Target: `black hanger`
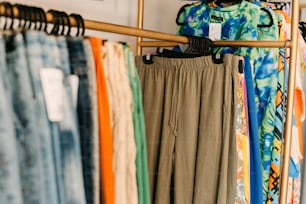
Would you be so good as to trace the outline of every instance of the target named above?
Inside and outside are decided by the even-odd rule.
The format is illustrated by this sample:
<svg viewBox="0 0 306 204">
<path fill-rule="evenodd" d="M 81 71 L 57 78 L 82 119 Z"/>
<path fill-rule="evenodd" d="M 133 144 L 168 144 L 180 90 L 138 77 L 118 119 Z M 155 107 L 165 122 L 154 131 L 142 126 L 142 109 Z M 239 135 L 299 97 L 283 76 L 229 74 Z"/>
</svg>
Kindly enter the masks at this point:
<svg viewBox="0 0 306 204">
<path fill-rule="evenodd" d="M 306 40 L 306 23 L 304 22 L 299 22 L 299 28 L 301 32 L 302 36 L 305 42 Z"/>
<path fill-rule="evenodd" d="M 22 26 L 22 22 L 25 21 L 25 15 L 24 11 L 23 6 L 19 4 L 17 4 L 13 5 L 18 9 L 19 16 L 18 19 L 19 21 L 18 28 L 21 28 Z"/>
<path fill-rule="evenodd" d="M 12 10 L 11 21 L 11 25 L 9 27 L 10 30 L 13 30 L 14 29 L 15 19 L 16 19 L 14 15 L 14 11 L 15 5 L 12 5 Z"/>
<path fill-rule="evenodd" d="M 179 52 L 172 50 L 160 48 L 157 48 L 156 53 L 157 53 L 156 56 L 164 57 L 169 58 L 192 58 L 204 56 L 201 54 L 191 54 L 180 52 Z"/>
<path fill-rule="evenodd" d="M 76 21 L 77 27 L 77 31 L 75 35 L 76 37 L 79 36 L 80 32 L 81 23 L 79 18 L 77 14 L 72 13 L 71 15 L 70 13 L 69 17 L 75 18 L 73 19 Z"/>
<path fill-rule="evenodd" d="M 62 31 L 61 34 L 62 35 L 70 36 L 71 28 L 70 18 L 69 18 L 68 14 L 64 12 L 60 12 L 63 20 L 62 23 L 63 21 L 64 26 Z M 68 27 L 68 29 L 66 33 L 64 28 L 67 27 Z"/>
<path fill-rule="evenodd" d="M 267 13 L 270 19 L 270 23 L 266 25 L 261 25 L 263 24 L 256 25 L 260 28 L 269 27 L 273 26 L 274 22 L 273 17 L 270 11 L 266 8 L 263 7 L 259 9 L 261 9 L 261 10 Z"/>
<path fill-rule="evenodd" d="M 44 12 L 41 12 L 44 10 L 40 9 L 42 8 L 36 7 L 36 13 L 39 24 L 39 27 L 37 29 L 38 31 L 42 31 L 43 29 L 43 24 L 45 23 L 44 20 Z"/>
<path fill-rule="evenodd" d="M 24 26 L 25 29 L 30 29 L 32 25 L 33 19 L 32 8 L 27 6 L 25 6 L 26 20 L 27 20 Z"/>
<path fill-rule="evenodd" d="M 40 28 L 42 29 L 39 29 L 47 33 L 47 28 L 48 24 L 47 20 L 46 13 L 42 8 L 40 8 L 38 9 L 41 16 L 41 25 L 43 25 L 45 26 Z"/>
<path fill-rule="evenodd" d="M 184 25 L 184 23 L 180 22 L 179 23 L 179 18 L 182 13 L 185 12 L 186 8 L 192 5 L 193 4 L 186 4 L 184 5 L 180 8 L 180 9 L 177 14 L 176 20 L 176 24 L 179 25 Z"/>
<path fill-rule="evenodd" d="M 36 30 L 37 28 L 37 21 L 38 21 L 37 19 L 35 7 L 28 7 L 28 8 L 30 15 L 30 23 L 28 27 L 28 29 L 32 29 L 32 27 L 34 24 L 34 28 L 33 29 Z"/>
<path fill-rule="evenodd" d="M 215 1 L 215 4 L 219 6 L 220 4 L 225 3 L 230 3 L 234 5 L 235 4 L 239 4 L 243 1 L 241 0 L 219 0 Z"/>
<path fill-rule="evenodd" d="M 85 23 L 83 17 L 80 15 L 78 15 L 80 19 L 82 28 L 82 31 L 81 36 L 84 36 L 85 32 Z"/>
<path fill-rule="evenodd" d="M 2 4 L 5 8 L 5 15 L 4 13 L 5 17 L 5 21 L 3 29 L 6 30 L 7 30 L 8 23 L 8 19 L 12 17 L 13 15 L 13 8 L 12 4 L 11 4 L 8 2 L 3 2 Z"/>
<path fill-rule="evenodd" d="M 85 25 L 84 20 L 81 15 L 72 13 L 72 14 L 69 15 L 74 18 L 77 22 L 78 29 L 77 32 L 76 36 L 79 36 L 79 34 L 82 36 L 84 36 L 85 30 Z M 81 27 L 81 33 L 79 33 L 80 29 Z"/>
<path fill-rule="evenodd" d="M 51 13 L 53 17 L 53 27 L 49 34 L 52 35 L 57 35 L 59 30 L 59 26 L 60 20 L 58 14 L 59 13 L 55 10 L 51 9 L 50 11 L 49 9 L 47 13 Z"/>
<path fill-rule="evenodd" d="M 35 26 L 35 30 L 41 31 L 42 27 L 42 16 L 39 8 L 38 7 L 34 7 L 34 12 L 36 17 L 35 18 L 36 23 Z"/>
<path fill-rule="evenodd" d="M 224 55 L 222 54 L 217 53 L 213 53 L 212 56 L 213 62 L 216 64 L 222 64 L 223 63 L 223 59 Z"/>
<path fill-rule="evenodd" d="M 189 45 L 185 53 L 195 53 L 203 55 L 203 56 L 210 55 L 213 53 L 213 41 L 210 39 L 205 37 L 187 36 L 186 36 L 188 39 L 188 45 Z"/>
<path fill-rule="evenodd" d="M 63 31 L 64 33 L 65 27 L 65 23 L 63 15 L 60 11 L 55 11 L 58 13 L 56 14 L 58 18 L 58 24 L 59 28 L 58 26 L 58 30 L 56 34 L 57 35 L 62 35 Z"/>
<path fill-rule="evenodd" d="M 154 62 L 153 61 L 154 55 L 148 54 L 146 55 L 144 55 L 143 58 L 143 62 L 146 64 L 153 64 Z"/>
<path fill-rule="evenodd" d="M 7 2 L 4 2 L 5 10 L 6 10 L 5 13 L 6 18 L 4 28 L 5 31 L 7 29 L 7 25 L 8 27 L 8 29 L 12 30 L 14 21 L 14 9 L 13 5 Z M 7 19 L 9 18 L 11 19 L 11 23 L 9 27 L 7 23 Z"/>
</svg>

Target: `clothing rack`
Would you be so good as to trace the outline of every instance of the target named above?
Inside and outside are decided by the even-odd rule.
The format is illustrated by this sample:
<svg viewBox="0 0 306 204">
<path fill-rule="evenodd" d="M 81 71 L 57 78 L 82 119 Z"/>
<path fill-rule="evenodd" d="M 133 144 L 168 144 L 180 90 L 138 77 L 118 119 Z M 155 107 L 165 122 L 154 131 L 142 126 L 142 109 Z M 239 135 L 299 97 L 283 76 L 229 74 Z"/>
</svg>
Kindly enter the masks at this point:
<svg viewBox="0 0 306 204">
<path fill-rule="evenodd" d="M 306 4 L 300 4 L 299 9 L 299 16 L 301 20 L 302 10 L 303 9 L 305 9 L 306 8 Z"/>
<path fill-rule="evenodd" d="M 291 39 L 290 41 L 214 41 L 213 44 L 217 46 L 234 47 L 265 47 L 270 48 L 274 47 L 277 48 L 286 47 L 290 48 L 290 61 L 288 94 L 287 115 L 285 129 L 285 134 L 284 136 L 285 140 L 282 172 L 282 176 L 280 196 L 280 204 L 286 204 L 288 181 L 289 163 L 291 142 L 293 102 L 294 98 L 295 77 L 296 73 L 297 43 L 298 41 L 297 36 L 298 32 L 299 10 L 299 0 L 292 0 Z M 141 50 L 141 47 L 164 46 L 173 46 L 179 43 L 188 43 L 188 39 L 187 37 L 142 29 L 143 23 L 144 0 L 139 0 L 138 9 L 138 17 L 137 28 L 103 22 L 88 20 L 84 19 L 85 29 L 107 32 L 132 36 L 138 37 L 137 40 L 137 51 Z M 47 22 L 52 23 L 55 17 L 50 13 L 46 13 Z M 18 8 L 14 7 L 12 16 L 16 18 L 20 18 Z M 0 16 L 6 16 L 5 6 L 0 5 Z M 141 38 L 147 38 L 161 40 L 156 42 L 143 42 Z M 70 17 L 70 25 L 77 28 L 77 21 L 72 17 Z"/>
<path fill-rule="evenodd" d="M 300 6 L 300 10 L 304 8 L 306 8 L 306 4 L 300 4 L 299 8 Z"/>
<path fill-rule="evenodd" d="M 296 72 L 296 63 L 298 44 L 298 31 L 299 15 L 302 8 L 306 8 L 306 4 L 299 5 L 299 0 L 292 0 L 292 7 L 291 30 L 291 37 L 289 42 L 279 41 L 214 41 L 214 45 L 218 46 L 239 47 L 257 47 L 276 48 L 289 47 L 290 49 L 289 77 L 288 96 L 287 106 L 286 113 L 287 117 L 286 119 L 284 139 L 283 161 L 281 182 L 280 193 L 280 204 L 286 204 L 288 187 L 289 171 L 290 156 L 292 136 L 292 121 L 294 97 L 295 80 Z M 154 41 L 143 41 L 142 36 L 139 36 L 136 41 L 136 49 L 137 55 L 141 55 L 142 47 L 172 47 L 177 45 L 177 43 L 170 42 Z M 138 0 L 138 6 L 137 29 L 143 29 L 144 7 L 144 0 Z"/>
</svg>

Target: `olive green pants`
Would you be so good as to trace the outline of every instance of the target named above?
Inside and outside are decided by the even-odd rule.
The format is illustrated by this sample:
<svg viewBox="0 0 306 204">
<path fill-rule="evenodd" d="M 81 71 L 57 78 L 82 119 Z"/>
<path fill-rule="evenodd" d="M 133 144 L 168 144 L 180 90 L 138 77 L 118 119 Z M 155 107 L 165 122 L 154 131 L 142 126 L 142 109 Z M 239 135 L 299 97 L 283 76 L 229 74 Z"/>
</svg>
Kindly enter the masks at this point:
<svg viewBox="0 0 306 204">
<path fill-rule="evenodd" d="M 136 61 L 142 86 L 147 142 L 150 185 L 152 204 L 234 204 L 236 189 L 237 173 L 236 131 L 236 103 L 237 77 L 239 56 L 225 55 L 223 64 L 214 64 L 211 56 L 185 59 L 179 59 L 154 57 L 154 63 L 149 65 L 143 63 L 142 57 L 137 57 Z"/>
</svg>

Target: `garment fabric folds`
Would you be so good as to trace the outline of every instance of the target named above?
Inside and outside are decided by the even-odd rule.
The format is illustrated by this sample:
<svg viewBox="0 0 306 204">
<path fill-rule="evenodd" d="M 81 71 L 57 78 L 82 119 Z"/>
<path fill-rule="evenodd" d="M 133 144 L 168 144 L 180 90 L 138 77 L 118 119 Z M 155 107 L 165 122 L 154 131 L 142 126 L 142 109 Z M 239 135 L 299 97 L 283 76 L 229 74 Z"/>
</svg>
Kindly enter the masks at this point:
<svg viewBox="0 0 306 204">
<path fill-rule="evenodd" d="M 147 140 L 150 189 L 152 203 L 165 204 L 171 203 L 180 204 L 200 203 L 215 204 L 234 203 L 236 190 L 237 157 L 236 146 L 236 134 L 235 130 L 237 105 L 236 94 L 238 77 L 237 76 L 239 57 L 226 53 L 223 64 L 215 64 L 210 56 L 188 59 L 177 59 L 154 57 L 153 64 L 145 64 L 140 56 L 135 59 L 139 72 L 143 96 L 144 109 Z"/>
</svg>

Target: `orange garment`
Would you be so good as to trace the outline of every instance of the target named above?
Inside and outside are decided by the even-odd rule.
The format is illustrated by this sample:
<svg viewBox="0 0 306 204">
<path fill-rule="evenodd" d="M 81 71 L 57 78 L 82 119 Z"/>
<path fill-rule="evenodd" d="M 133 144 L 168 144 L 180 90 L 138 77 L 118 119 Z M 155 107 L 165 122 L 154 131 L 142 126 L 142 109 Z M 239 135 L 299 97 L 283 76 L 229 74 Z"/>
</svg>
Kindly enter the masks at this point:
<svg viewBox="0 0 306 204">
<path fill-rule="evenodd" d="M 98 103 L 99 130 L 100 140 L 100 163 L 102 194 L 101 203 L 108 204 L 114 204 L 114 184 L 113 161 L 113 150 L 112 131 L 111 126 L 109 106 L 107 88 L 103 70 L 103 66 L 101 57 L 102 39 L 93 37 L 89 37 L 93 52 L 95 62 L 96 70 L 97 89 Z"/>
</svg>

